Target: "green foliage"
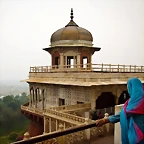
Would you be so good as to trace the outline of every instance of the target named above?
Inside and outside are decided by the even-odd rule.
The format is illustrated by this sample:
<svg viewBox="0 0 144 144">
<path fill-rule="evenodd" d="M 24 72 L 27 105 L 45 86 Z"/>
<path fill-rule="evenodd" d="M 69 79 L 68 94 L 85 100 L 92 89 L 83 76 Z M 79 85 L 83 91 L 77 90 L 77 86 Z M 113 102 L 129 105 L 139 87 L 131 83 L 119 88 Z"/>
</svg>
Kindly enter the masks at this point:
<svg viewBox="0 0 144 144">
<path fill-rule="evenodd" d="M 10 95 L 7 96 L 0 100 L 0 136 L 5 136 L 10 134 L 9 139 L 12 140 L 11 138 L 15 138 L 13 137 L 16 136 L 16 133 L 19 133 L 23 131 L 27 131 L 28 125 L 29 125 L 29 121 L 21 112 L 20 106 L 27 102 L 28 102 L 29 98 L 26 94 L 27 93 L 22 93 L 21 96 L 17 95 L 16 96 Z M 12 132 L 14 133 L 11 133 Z"/>
<path fill-rule="evenodd" d="M 18 136 L 19 135 L 15 132 L 11 132 L 8 137 L 9 140 L 16 140 L 16 139 Z"/>
</svg>

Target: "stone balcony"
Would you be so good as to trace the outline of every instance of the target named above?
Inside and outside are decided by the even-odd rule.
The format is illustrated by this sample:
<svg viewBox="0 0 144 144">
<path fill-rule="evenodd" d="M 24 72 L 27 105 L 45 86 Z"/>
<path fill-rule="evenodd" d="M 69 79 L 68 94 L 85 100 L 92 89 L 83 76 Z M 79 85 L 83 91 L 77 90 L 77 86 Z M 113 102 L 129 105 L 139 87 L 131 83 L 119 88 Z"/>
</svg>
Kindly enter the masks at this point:
<svg viewBox="0 0 144 144">
<path fill-rule="evenodd" d="M 27 138 L 22 141 L 14 143 L 14 144 L 18 144 L 25 143 L 25 142 L 29 143 L 33 141 L 36 141 L 33 143 L 40 144 L 47 142 L 54 144 L 57 144 L 57 142 L 63 144 L 69 142 L 72 144 L 78 141 L 79 144 L 87 144 L 87 142 L 89 142 L 89 144 L 95 144 L 93 143 L 99 144 L 103 143 L 104 144 L 121 144 L 121 136 L 120 125 L 119 123 L 115 124 L 114 132 L 114 136 L 111 132 L 113 125 L 111 124 L 106 124 L 106 125 L 99 128 L 100 127 L 95 127 L 95 122 L 93 123 L 92 121 L 90 122 L 87 121 L 87 119 L 85 119 L 86 121 L 84 122 L 87 122 L 76 127 L 74 126 L 71 130 L 71 127 L 69 130 L 69 128 L 65 130 L 60 126 L 60 128 L 58 131 L 51 133 L 49 133 L 31 138 Z M 118 105 L 116 106 L 115 107 L 115 113 L 121 112 L 120 111 L 123 105 Z M 58 134 L 58 133 L 62 136 L 58 137 L 55 137 L 53 136 Z M 80 127 L 87 127 L 87 128 L 83 128 L 83 129 L 84 130 L 80 131 Z M 88 127 L 89 125 L 93 125 L 93 126 L 89 129 L 88 129 L 87 125 Z M 48 137 L 47 139 L 45 138 Z M 45 140 L 42 139 L 44 138 Z M 79 130 L 77 130 L 78 128 Z M 83 140 L 84 138 L 84 142 Z M 89 141 L 87 141 L 88 139 Z M 26 140 L 28 141 L 25 141 Z"/>
<path fill-rule="evenodd" d="M 54 84 L 73 85 L 86 86 L 101 85 L 120 84 L 126 84 L 127 80 L 132 77 L 136 77 L 140 79 L 143 83 L 144 81 L 144 66 L 121 65 L 102 64 L 88 64 L 84 67 L 80 66 L 81 65 L 67 66 L 58 66 L 60 67 L 54 66 L 50 67 L 48 66 L 30 67 L 29 77 L 30 78 L 23 81 L 30 82 Z"/>
</svg>

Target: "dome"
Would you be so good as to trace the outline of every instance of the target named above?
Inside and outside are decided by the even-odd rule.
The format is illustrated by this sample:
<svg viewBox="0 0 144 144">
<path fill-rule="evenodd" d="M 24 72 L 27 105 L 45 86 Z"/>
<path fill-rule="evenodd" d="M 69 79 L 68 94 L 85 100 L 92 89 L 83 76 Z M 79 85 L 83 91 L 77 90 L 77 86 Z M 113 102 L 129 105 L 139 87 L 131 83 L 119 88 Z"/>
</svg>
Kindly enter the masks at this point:
<svg viewBox="0 0 144 144">
<path fill-rule="evenodd" d="M 66 41 L 70 40 L 75 41 L 73 40 L 78 41 L 85 41 L 92 42 L 93 40 L 92 34 L 87 30 L 78 26 L 73 20 L 73 10 L 71 10 L 71 19 L 70 21 L 65 27 L 58 30 L 52 34 L 51 39 L 51 44 L 59 41 Z"/>
</svg>

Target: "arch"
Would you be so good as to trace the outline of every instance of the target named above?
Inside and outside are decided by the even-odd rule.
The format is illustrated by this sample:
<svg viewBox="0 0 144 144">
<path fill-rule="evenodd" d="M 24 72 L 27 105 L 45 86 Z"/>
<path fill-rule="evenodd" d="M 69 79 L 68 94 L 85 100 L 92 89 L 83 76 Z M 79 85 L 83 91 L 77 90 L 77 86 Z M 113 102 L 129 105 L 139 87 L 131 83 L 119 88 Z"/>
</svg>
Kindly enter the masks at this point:
<svg viewBox="0 0 144 144">
<path fill-rule="evenodd" d="M 69 50 L 65 52 L 64 55 L 65 56 L 76 56 L 77 54 L 78 53 L 72 50 Z"/>
<path fill-rule="evenodd" d="M 127 92 L 126 90 L 122 92 L 118 99 L 118 104 L 123 104 L 130 98 L 128 92 L 128 90 Z"/>
<path fill-rule="evenodd" d="M 101 93 L 101 95 L 97 98 L 96 103 L 96 109 L 102 109 L 112 107 L 116 106 L 115 105 L 115 96 L 111 93 L 113 92 L 105 92 Z"/>
<path fill-rule="evenodd" d="M 52 54 L 52 66 L 56 66 L 57 64 L 57 69 L 60 63 L 60 53 L 58 51 L 54 51 Z"/>
<path fill-rule="evenodd" d="M 38 86 L 35 91 L 36 92 L 36 96 L 37 102 L 40 102 L 41 90 Z"/>
</svg>

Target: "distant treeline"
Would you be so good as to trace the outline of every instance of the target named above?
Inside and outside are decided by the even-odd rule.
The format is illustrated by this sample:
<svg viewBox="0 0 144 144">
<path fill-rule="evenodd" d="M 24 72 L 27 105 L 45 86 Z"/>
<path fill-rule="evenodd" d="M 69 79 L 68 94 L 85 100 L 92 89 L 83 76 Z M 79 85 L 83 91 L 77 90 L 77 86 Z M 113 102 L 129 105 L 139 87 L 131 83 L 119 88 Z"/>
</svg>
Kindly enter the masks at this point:
<svg viewBox="0 0 144 144">
<path fill-rule="evenodd" d="M 29 120 L 21 113 L 20 106 L 29 101 L 29 96 L 24 92 L 20 95 L 22 96 L 16 95 L 17 96 L 11 95 L 6 96 L 1 99 L 0 100 L 0 136 L 6 136 L 10 134 L 11 133 L 17 133 L 19 135 L 23 135 L 23 133 L 27 131 L 29 123 Z"/>
<path fill-rule="evenodd" d="M 13 82 L 7 81 L 9 82 L 5 81 L 0 81 L 0 96 L 13 95 L 17 95 L 23 92 L 29 93 L 28 92 L 28 84 L 26 84 L 18 82 L 16 83 L 17 82 Z"/>
</svg>

